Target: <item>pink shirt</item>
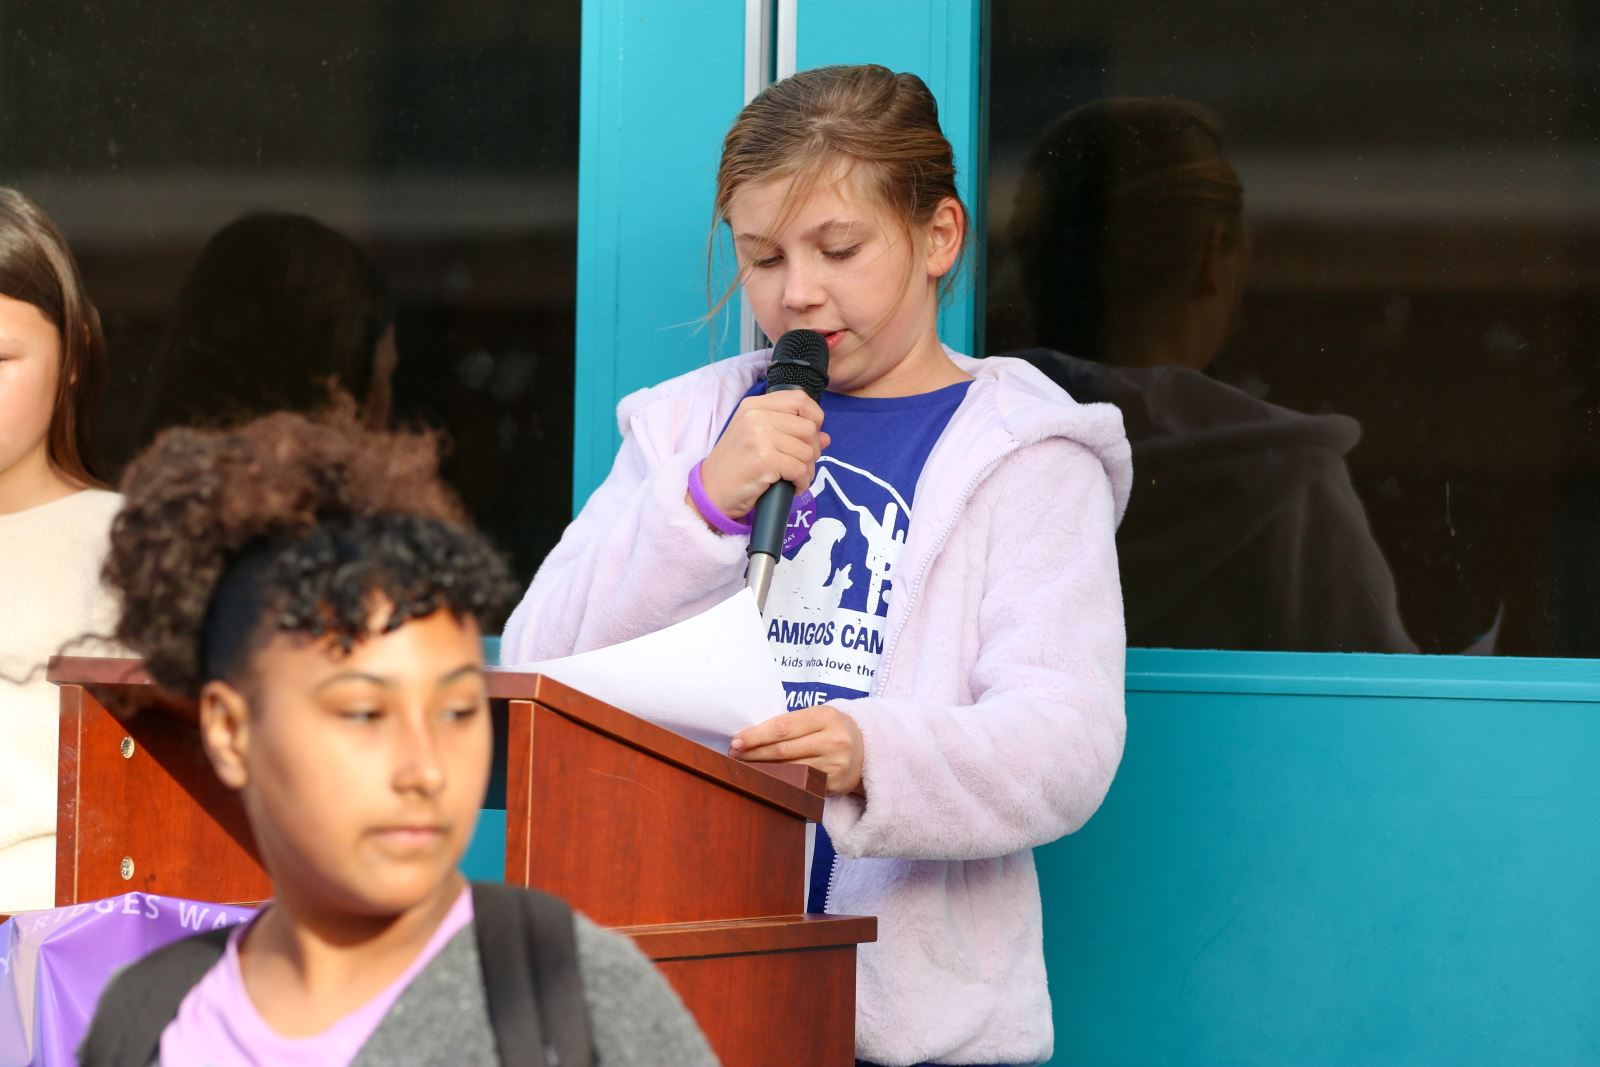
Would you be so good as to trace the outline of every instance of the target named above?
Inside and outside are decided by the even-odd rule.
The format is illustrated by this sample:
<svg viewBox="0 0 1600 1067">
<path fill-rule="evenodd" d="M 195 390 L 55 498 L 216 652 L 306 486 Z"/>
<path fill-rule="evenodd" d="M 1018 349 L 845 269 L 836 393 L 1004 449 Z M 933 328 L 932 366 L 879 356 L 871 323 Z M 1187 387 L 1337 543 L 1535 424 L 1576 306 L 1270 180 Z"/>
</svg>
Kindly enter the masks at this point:
<svg viewBox="0 0 1600 1067">
<path fill-rule="evenodd" d="M 447 942 L 474 919 L 470 889 L 465 888 L 415 960 L 383 992 L 318 1035 L 294 1038 L 279 1036 L 259 1014 L 244 985 L 237 946 L 248 924 L 242 924 L 230 934 L 224 956 L 183 999 L 177 1015 L 161 1034 L 160 1063 L 200 1067 L 333 1067 L 348 1064 L 377 1028 L 409 983 L 439 953 Z"/>
</svg>

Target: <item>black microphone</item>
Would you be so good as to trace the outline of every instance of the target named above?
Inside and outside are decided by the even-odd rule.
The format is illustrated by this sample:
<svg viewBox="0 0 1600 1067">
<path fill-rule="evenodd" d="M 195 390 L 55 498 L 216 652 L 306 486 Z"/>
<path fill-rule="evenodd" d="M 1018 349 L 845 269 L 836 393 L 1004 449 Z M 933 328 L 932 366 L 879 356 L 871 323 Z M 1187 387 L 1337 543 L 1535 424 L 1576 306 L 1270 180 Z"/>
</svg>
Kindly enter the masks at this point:
<svg viewBox="0 0 1600 1067">
<path fill-rule="evenodd" d="M 766 490 L 758 500 L 751 519 L 752 530 L 748 551 L 747 587 L 754 589 L 758 610 L 763 610 L 775 566 L 781 554 L 795 489 L 794 483 L 780 480 Z M 827 386 L 828 346 L 825 337 L 816 331 L 801 329 L 787 332 L 776 341 L 767 374 L 767 393 L 799 389 L 816 401 Z"/>
</svg>

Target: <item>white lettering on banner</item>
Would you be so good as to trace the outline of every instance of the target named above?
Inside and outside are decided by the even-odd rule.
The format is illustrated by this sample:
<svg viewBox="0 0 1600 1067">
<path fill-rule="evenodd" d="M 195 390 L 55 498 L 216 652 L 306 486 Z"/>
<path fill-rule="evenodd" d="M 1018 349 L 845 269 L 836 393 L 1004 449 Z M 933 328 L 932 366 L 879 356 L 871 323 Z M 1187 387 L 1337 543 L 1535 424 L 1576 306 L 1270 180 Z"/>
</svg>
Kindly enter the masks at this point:
<svg viewBox="0 0 1600 1067">
<path fill-rule="evenodd" d="M 211 910 L 209 906 L 198 905 L 182 901 L 177 901 L 180 925 L 188 929 L 199 931 L 203 929 L 203 924 Z"/>
</svg>

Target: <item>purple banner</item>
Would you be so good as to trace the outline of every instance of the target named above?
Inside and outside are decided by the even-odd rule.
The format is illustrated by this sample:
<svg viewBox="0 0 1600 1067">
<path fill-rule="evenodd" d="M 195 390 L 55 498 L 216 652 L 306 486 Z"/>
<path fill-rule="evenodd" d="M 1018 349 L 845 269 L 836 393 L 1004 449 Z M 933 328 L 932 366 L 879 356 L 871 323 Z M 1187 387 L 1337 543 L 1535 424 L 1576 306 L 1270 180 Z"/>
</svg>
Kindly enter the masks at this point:
<svg viewBox="0 0 1600 1067">
<path fill-rule="evenodd" d="M 76 1064 L 75 1052 L 86 1032 L 101 991 L 113 973 L 155 949 L 188 935 L 242 922 L 255 914 L 255 909 L 204 903 L 133 892 L 121 896 L 62 908 L 20 914 L 0 924 L 0 1067 L 52 1067 Z"/>
</svg>

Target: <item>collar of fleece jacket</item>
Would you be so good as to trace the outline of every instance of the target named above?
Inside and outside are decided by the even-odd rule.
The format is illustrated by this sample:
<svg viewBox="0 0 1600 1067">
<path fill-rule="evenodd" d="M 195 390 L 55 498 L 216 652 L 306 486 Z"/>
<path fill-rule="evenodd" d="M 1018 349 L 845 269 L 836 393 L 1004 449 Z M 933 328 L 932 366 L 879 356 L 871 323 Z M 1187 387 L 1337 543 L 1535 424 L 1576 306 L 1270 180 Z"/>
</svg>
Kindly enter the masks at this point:
<svg viewBox="0 0 1600 1067">
<path fill-rule="evenodd" d="M 1085 446 L 1099 458 L 1111 483 L 1117 523 L 1124 516 L 1132 485 L 1132 459 L 1120 409 L 1109 403 L 1081 404 L 1027 361 L 1009 357 L 974 359 L 945 347 L 953 361 L 976 380 L 935 451 L 962 457 L 979 470 L 1014 448 L 1051 438 L 1062 438 Z M 634 429 L 643 448 L 666 446 L 697 427 L 660 424 L 659 420 L 698 418 L 720 423 L 750 388 L 770 360 L 770 348 L 725 359 L 712 366 L 710 376 L 685 375 L 629 395 L 618 406 L 619 433 Z M 683 404 L 679 393 L 688 390 L 700 396 L 709 384 L 718 393 L 715 404 Z M 960 469 L 945 470 L 945 481 L 963 486 L 967 480 Z M 996 418 L 1009 441 L 995 440 L 990 414 Z M 652 457 L 659 463 L 665 454 Z"/>
</svg>

